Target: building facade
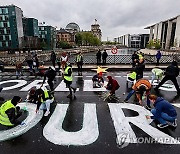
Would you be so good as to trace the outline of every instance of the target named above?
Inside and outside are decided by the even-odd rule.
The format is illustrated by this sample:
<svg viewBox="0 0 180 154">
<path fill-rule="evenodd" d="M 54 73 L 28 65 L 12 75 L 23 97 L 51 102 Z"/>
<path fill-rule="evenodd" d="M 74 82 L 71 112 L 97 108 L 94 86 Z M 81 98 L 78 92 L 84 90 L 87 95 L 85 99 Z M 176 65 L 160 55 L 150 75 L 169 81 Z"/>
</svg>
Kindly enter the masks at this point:
<svg viewBox="0 0 180 154">
<path fill-rule="evenodd" d="M 43 26 L 38 26 L 39 34 L 40 41 L 41 47 L 41 48 L 46 49 L 54 49 L 56 46 L 56 28 L 51 26 L 47 26 L 41 25 Z"/>
<path fill-rule="evenodd" d="M 34 18 L 25 18 L 24 16 L 23 21 L 23 29 L 24 35 L 23 44 L 23 48 L 26 49 L 30 50 L 32 49 L 36 49 L 40 48 L 39 30 L 38 29 L 38 20 Z"/>
<path fill-rule="evenodd" d="M 75 33 L 67 31 L 67 30 L 61 28 L 61 29 L 57 31 L 57 45 L 59 41 L 60 42 L 63 41 L 68 43 L 72 45 L 74 45 L 75 41 Z"/>
<path fill-rule="evenodd" d="M 121 46 L 125 46 L 131 48 L 146 48 L 147 44 L 149 40 L 149 34 L 137 34 L 129 35 L 131 34 L 127 34 L 122 36 L 121 36 L 117 38 L 114 38 L 114 41 L 117 43 L 123 45 Z"/>
<path fill-rule="evenodd" d="M 172 47 L 176 47 L 174 48 L 180 49 L 180 15 L 177 16 L 169 19 L 168 19 L 147 27 L 144 29 L 149 29 L 150 31 L 150 35 L 149 40 L 158 40 L 160 42 L 162 49 L 170 49 Z"/>
<path fill-rule="evenodd" d="M 23 39 L 24 35 L 23 30 L 23 24 L 22 20 L 23 14 L 22 10 L 18 7 L 14 5 L 9 5 L 7 6 L 0 6 L 0 50 L 14 50 L 21 49 L 23 46 Z"/>
<path fill-rule="evenodd" d="M 91 27 L 91 31 L 95 37 L 96 36 L 101 42 L 102 33 L 100 27 L 100 25 L 96 23 L 94 24 L 92 24 Z"/>
</svg>

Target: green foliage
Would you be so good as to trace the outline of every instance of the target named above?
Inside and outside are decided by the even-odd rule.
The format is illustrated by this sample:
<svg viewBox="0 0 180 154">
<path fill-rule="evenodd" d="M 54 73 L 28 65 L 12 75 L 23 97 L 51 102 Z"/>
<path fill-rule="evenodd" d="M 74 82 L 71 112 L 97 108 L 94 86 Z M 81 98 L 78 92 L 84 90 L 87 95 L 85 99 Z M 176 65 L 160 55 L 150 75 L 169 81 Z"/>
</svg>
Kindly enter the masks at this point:
<svg viewBox="0 0 180 154">
<path fill-rule="evenodd" d="M 147 48 L 152 49 L 160 49 L 161 47 L 160 40 L 150 40 L 147 45 Z"/>
<path fill-rule="evenodd" d="M 72 44 L 71 46 L 68 42 L 64 41 L 60 41 L 59 43 L 58 41 L 58 47 L 57 45 L 58 48 L 67 49 L 72 48 Z"/>
<path fill-rule="evenodd" d="M 42 41 L 40 45 L 40 48 L 44 50 L 46 50 L 48 48 L 48 44 L 44 41 Z"/>
<path fill-rule="evenodd" d="M 96 46 L 101 45 L 101 43 L 99 39 L 90 32 L 79 32 L 81 33 L 77 33 L 75 37 L 75 41 L 77 45 L 85 45 L 88 46 L 86 45 Z"/>
</svg>

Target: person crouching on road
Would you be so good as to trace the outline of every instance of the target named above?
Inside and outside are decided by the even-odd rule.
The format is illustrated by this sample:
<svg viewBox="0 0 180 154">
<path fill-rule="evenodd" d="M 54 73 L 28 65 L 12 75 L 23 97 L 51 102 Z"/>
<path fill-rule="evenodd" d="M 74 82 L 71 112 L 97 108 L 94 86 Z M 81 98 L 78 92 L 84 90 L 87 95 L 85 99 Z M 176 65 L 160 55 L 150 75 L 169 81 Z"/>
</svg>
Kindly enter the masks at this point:
<svg viewBox="0 0 180 154">
<path fill-rule="evenodd" d="M 22 122 L 17 119 L 22 115 L 22 113 L 19 106 L 15 106 L 22 101 L 22 98 L 18 96 L 14 96 L 13 99 L 7 101 L 1 105 L 0 110 L 0 124 L 4 126 L 11 127 L 15 126 L 21 123 Z"/>
<path fill-rule="evenodd" d="M 37 103 L 36 114 L 40 108 L 40 110 L 46 110 L 45 114 L 44 115 L 44 116 L 48 116 L 50 113 L 50 104 L 54 101 L 54 97 L 50 95 L 52 94 L 47 90 L 42 90 L 41 88 L 36 90 L 37 99 Z"/>
<path fill-rule="evenodd" d="M 76 88 L 75 88 L 71 86 L 72 84 L 73 79 L 72 70 L 72 66 L 69 64 L 70 65 L 66 64 L 65 67 L 64 74 L 63 72 L 64 76 L 64 82 L 66 83 L 66 87 L 70 89 L 69 90 L 70 94 L 66 97 L 68 98 L 72 98 L 72 89 L 74 93 L 76 92 Z"/>
<path fill-rule="evenodd" d="M 149 109 L 151 109 L 150 102 L 148 98 L 148 96 L 150 92 L 151 88 L 151 84 L 150 84 L 149 80 L 145 79 L 142 78 L 142 79 L 137 80 L 135 84 L 133 85 L 132 89 L 127 96 L 124 101 L 125 102 L 127 102 L 134 93 L 136 93 L 136 96 L 140 105 L 144 105 L 142 103 L 142 98 L 145 92 L 146 94 L 147 100 L 147 104 L 146 108 Z"/>
<path fill-rule="evenodd" d="M 153 116 L 146 116 L 147 119 L 152 119 L 157 120 L 160 124 L 156 125 L 160 128 L 164 128 L 170 125 L 174 127 L 177 127 L 177 122 L 176 124 L 177 113 L 174 107 L 169 102 L 165 100 L 161 97 L 157 97 L 156 95 L 149 95 L 149 98 L 150 100 L 153 104 L 155 108 L 151 110 L 151 114 L 152 112 Z"/>
<path fill-rule="evenodd" d="M 36 104 L 37 98 L 36 93 L 36 89 L 37 91 L 36 87 L 32 87 L 28 93 L 27 98 L 26 96 L 26 101 L 32 103 Z"/>
<path fill-rule="evenodd" d="M 112 76 L 107 76 L 108 83 L 107 86 L 104 87 L 108 90 L 110 90 L 110 94 L 109 92 L 110 95 L 115 95 L 115 91 L 119 89 L 120 86 L 118 82 L 116 81 L 118 80 L 113 79 Z"/>
<path fill-rule="evenodd" d="M 93 82 L 93 88 L 100 88 L 104 86 L 104 80 L 102 76 L 102 72 L 98 73 L 97 74 L 93 76 L 92 80 Z"/>
</svg>

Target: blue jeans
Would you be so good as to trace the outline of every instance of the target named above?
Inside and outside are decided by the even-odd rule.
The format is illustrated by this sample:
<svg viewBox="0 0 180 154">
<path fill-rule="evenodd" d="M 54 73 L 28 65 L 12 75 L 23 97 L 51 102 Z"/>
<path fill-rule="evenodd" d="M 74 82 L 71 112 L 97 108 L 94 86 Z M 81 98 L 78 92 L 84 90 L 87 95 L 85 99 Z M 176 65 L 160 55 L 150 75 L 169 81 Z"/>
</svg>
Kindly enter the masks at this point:
<svg viewBox="0 0 180 154">
<path fill-rule="evenodd" d="M 129 100 L 131 97 L 135 92 L 135 90 L 131 90 L 127 96 L 125 100 Z M 146 101 L 147 105 L 148 106 L 150 107 L 150 101 L 148 95 L 147 98 L 147 103 Z"/>
<path fill-rule="evenodd" d="M 168 122 L 174 122 L 174 120 L 178 117 L 176 116 L 172 117 L 170 116 L 166 113 L 162 112 L 160 116 L 157 116 L 157 110 L 156 109 L 152 109 L 151 112 L 154 116 L 154 119 L 159 121 L 161 125 L 162 124 L 166 124 L 168 120 Z"/>
</svg>

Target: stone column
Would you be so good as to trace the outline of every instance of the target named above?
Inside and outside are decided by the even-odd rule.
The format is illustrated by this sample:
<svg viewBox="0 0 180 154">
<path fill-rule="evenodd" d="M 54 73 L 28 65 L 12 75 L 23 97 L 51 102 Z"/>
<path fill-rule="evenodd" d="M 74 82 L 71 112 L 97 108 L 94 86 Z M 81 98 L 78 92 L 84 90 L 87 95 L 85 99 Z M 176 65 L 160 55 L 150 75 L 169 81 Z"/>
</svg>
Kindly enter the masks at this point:
<svg viewBox="0 0 180 154">
<path fill-rule="evenodd" d="M 150 27 L 150 32 L 149 41 L 153 39 L 153 27 Z"/>
<path fill-rule="evenodd" d="M 165 49 L 170 49 L 170 42 L 172 29 L 172 21 L 168 21 L 168 25 L 167 32 L 166 40 Z"/>
<path fill-rule="evenodd" d="M 178 16 L 177 18 L 176 27 L 175 36 L 174 40 L 175 38 L 174 42 L 176 42 L 176 47 L 178 47 L 179 49 L 180 45 L 180 16 Z"/>
</svg>

